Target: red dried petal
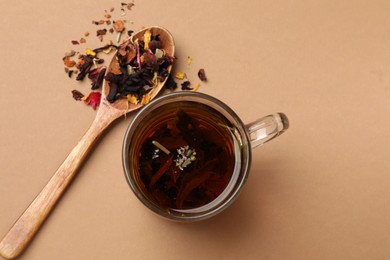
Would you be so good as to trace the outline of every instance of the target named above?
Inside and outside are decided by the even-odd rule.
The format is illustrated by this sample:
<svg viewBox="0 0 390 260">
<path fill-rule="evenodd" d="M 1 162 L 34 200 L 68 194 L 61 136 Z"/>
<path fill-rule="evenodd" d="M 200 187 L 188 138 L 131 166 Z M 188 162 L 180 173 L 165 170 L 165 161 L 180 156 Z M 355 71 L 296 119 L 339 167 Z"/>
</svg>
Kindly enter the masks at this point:
<svg viewBox="0 0 390 260">
<path fill-rule="evenodd" d="M 91 92 L 88 96 L 84 101 L 87 105 L 90 105 L 95 111 L 98 105 L 99 106 L 101 99 L 101 93 L 99 92 Z"/>
</svg>

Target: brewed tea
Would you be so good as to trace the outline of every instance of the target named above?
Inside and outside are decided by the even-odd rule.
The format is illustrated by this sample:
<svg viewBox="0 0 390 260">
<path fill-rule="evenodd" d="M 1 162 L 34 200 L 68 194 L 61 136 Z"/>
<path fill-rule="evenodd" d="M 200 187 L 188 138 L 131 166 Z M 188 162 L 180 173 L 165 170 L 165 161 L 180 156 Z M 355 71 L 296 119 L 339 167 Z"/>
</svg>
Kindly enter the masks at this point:
<svg viewBox="0 0 390 260">
<path fill-rule="evenodd" d="M 130 147 L 131 161 L 135 170 L 134 177 L 140 189 L 149 200 L 160 207 L 164 208 L 182 210 L 193 209 L 208 204 L 217 198 L 227 187 L 236 170 L 237 160 L 241 159 L 240 142 L 233 125 L 218 111 L 202 104 L 188 101 L 181 101 L 163 105 L 149 114 L 138 127 L 134 142 Z"/>
</svg>

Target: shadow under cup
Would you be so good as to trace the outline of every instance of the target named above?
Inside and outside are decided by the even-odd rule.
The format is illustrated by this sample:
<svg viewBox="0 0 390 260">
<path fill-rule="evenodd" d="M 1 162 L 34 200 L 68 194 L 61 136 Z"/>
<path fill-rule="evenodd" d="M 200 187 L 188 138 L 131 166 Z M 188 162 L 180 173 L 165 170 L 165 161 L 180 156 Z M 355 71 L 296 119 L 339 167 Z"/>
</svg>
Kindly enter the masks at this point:
<svg viewBox="0 0 390 260">
<path fill-rule="evenodd" d="M 288 126 L 287 118 L 281 114 L 285 122 L 272 122 L 262 119 L 249 125 L 244 125 L 235 112 L 222 102 L 213 97 L 197 92 L 175 92 L 158 98 L 147 105 L 136 115 L 129 126 L 125 135 L 123 147 L 123 165 L 126 178 L 130 187 L 141 202 L 155 213 L 170 220 L 185 221 L 193 221 L 208 218 L 217 214 L 227 207 L 235 200 L 248 176 L 251 160 L 251 149 L 260 139 L 262 144 L 283 132 Z M 271 136 L 267 131 L 277 132 Z"/>
</svg>

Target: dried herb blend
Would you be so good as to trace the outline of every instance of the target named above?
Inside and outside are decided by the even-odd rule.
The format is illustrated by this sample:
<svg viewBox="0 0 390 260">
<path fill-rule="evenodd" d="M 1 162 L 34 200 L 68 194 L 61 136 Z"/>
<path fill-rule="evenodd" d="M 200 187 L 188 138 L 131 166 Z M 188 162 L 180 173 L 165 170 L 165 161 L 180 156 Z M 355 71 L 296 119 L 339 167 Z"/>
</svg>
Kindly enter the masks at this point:
<svg viewBox="0 0 390 260">
<path fill-rule="evenodd" d="M 150 99 L 149 92 L 158 81 L 162 81 L 167 77 L 165 88 L 172 91 L 177 89 L 177 84 L 174 79 L 181 81 L 181 90 L 197 91 L 200 86 L 197 82 L 193 87 L 185 72 L 177 72 L 174 77 L 170 77 L 167 72 L 167 68 L 171 65 L 174 59 L 173 57 L 168 57 L 161 46 L 158 35 L 145 35 L 144 39 L 133 43 L 129 40 L 123 40 L 124 36 L 130 37 L 134 31 L 126 28 L 131 22 L 124 18 L 130 10 L 135 6 L 134 0 L 130 2 L 120 2 L 120 18 L 115 18 L 115 8 L 111 8 L 104 10 L 104 14 L 101 18 L 91 21 L 96 31 L 96 36 L 102 43 L 106 37 L 116 38 L 109 41 L 101 47 L 93 49 L 87 48 L 80 52 L 73 50 L 66 52 L 63 58 L 65 72 L 69 78 L 75 77 L 77 81 L 82 81 L 86 78 L 91 80 L 91 93 L 101 91 L 104 78 L 109 82 L 110 88 L 110 92 L 107 98 L 110 102 L 114 102 L 118 99 L 123 98 L 127 98 L 130 104 L 144 104 L 148 103 Z M 120 64 L 117 71 L 110 71 L 105 75 L 107 68 L 104 60 L 100 54 L 109 54 L 114 50 L 118 50 L 117 57 Z M 71 40 L 71 44 L 80 48 L 86 43 L 91 34 L 87 31 L 78 39 Z M 84 99 L 78 98 L 80 95 L 85 96 L 79 90 L 73 90 L 78 92 L 78 95 L 72 94 L 75 100 L 82 101 L 87 104 L 92 104 Z M 192 57 L 187 55 L 187 63 L 189 67 L 192 63 Z M 204 77 L 198 76 L 202 81 L 206 81 L 204 71 L 202 68 Z M 92 108 L 96 109 L 95 104 Z"/>
<path fill-rule="evenodd" d="M 136 104 L 143 101 L 145 95 L 147 96 L 149 91 L 160 82 L 163 82 L 169 75 L 168 68 L 173 64 L 174 58 L 166 54 L 161 43 L 159 35 L 152 35 L 148 29 L 142 39 L 137 39 L 133 42 L 131 38 L 119 46 L 116 56 L 118 63 L 118 67 L 108 72 L 105 78 L 108 82 L 109 86 L 109 93 L 106 98 L 110 102 L 114 102 L 119 99 L 124 98 L 128 98 L 129 101 Z"/>
</svg>

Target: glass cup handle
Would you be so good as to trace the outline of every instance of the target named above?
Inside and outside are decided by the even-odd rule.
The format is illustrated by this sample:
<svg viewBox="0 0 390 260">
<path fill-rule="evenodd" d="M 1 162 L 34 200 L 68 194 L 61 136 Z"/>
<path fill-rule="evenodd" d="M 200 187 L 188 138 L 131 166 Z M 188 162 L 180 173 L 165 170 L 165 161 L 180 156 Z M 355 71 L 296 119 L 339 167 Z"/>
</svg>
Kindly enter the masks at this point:
<svg viewBox="0 0 390 260">
<path fill-rule="evenodd" d="M 251 143 L 251 147 L 254 148 L 262 145 L 276 137 L 280 135 L 288 129 L 289 125 L 289 121 L 285 114 L 281 113 L 276 113 L 264 117 L 257 120 L 246 125 L 246 129 Z"/>
</svg>

